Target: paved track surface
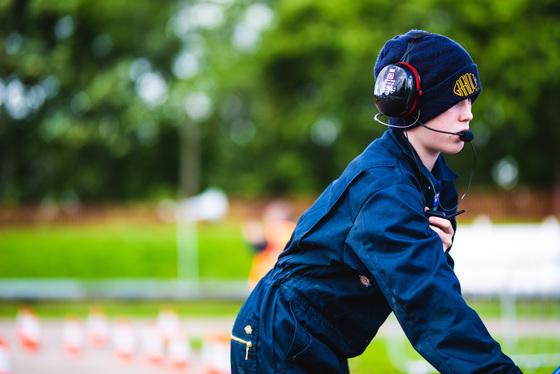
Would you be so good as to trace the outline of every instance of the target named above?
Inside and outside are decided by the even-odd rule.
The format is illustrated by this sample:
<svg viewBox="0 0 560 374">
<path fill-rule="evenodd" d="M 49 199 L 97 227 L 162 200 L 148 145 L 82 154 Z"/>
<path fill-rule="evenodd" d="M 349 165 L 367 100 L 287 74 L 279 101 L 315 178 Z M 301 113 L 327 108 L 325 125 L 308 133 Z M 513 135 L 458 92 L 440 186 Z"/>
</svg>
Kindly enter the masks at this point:
<svg viewBox="0 0 560 374">
<path fill-rule="evenodd" d="M 31 352 L 23 348 L 20 344 L 17 334 L 15 320 L 0 320 L 0 338 L 8 343 L 9 362 L 11 369 L 10 374 L 125 374 L 192 373 L 200 374 L 204 373 L 200 347 L 195 347 L 191 356 L 191 364 L 185 369 L 181 370 L 173 369 L 167 361 L 156 365 L 148 362 L 142 354 L 139 341 L 142 327 L 145 324 L 143 320 L 132 320 L 136 333 L 137 348 L 134 356 L 129 361 L 118 357 L 110 341 L 103 347 L 96 347 L 85 339 L 83 349 L 79 355 L 72 355 L 64 349 L 63 327 L 64 321 L 60 320 L 40 320 L 40 327 L 41 346 L 37 352 Z M 197 340 L 203 344 L 206 336 L 213 335 L 229 336 L 233 322 L 233 318 L 197 318 L 182 322 L 188 330 L 191 340 Z"/>
<path fill-rule="evenodd" d="M 172 373 L 195 374 L 208 374 L 204 364 L 209 360 L 220 361 L 221 366 L 229 366 L 229 352 L 211 351 L 209 357 L 203 347 L 209 336 L 222 336 L 228 341 L 234 317 L 226 318 L 190 318 L 181 320 L 182 325 L 186 328 L 192 341 L 196 342 L 190 358 L 190 365 L 182 370 L 174 370 L 167 361 L 158 365 L 150 364 L 143 355 L 141 344 L 141 334 L 147 320 L 132 320 L 136 335 L 136 346 L 134 358 L 125 361 L 117 355 L 110 336 L 107 344 L 103 348 L 96 347 L 85 338 L 81 355 L 72 355 L 65 351 L 63 333 L 64 321 L 60 319 L 41 319 L 41 348 L 36 352 L 29 352 L 22 347 L 18 339 L 15 319 L 0 320 L 0 338 L 9 344 L 8 352 L 11 370 L 8 374 L 168 374 Z M 518 336 L 538 334 L 560 336 L 560 321 L 531 319 L 517 322 L 515 331 Z M 378 333 L 403 338 L 402 330 L 392 315 Z M 485 322 L 491 332 L 499 337 L 507 325 L 503 321 L 492 319 Z M 109 320 L 109 336 L 116 323 Z M 228 374 L 229 370 L 214 372 L 214 374 Z M 2 358 L 0 353 L 0 373 L 2 373 Z"/>
</svg>

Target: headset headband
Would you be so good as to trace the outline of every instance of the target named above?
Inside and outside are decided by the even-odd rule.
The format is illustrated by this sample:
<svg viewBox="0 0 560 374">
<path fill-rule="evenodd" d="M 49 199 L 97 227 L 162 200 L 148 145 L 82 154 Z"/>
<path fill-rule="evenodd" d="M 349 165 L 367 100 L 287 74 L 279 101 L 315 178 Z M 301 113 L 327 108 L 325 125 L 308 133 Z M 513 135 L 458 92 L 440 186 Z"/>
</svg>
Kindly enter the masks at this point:
<svg viewBox="0 0 560 374">
<path fill-rule="evenodd" d="M 414 47 L 419 41 L 421 38 L 429 34 L 428 32 L 422 31 L 416 31 L 411 33 L 408 35 L 409 39 L 406 50 L 402 57 L 400 61 L 408 63 L 409 61 L 410 53 Z"/>
</svg>

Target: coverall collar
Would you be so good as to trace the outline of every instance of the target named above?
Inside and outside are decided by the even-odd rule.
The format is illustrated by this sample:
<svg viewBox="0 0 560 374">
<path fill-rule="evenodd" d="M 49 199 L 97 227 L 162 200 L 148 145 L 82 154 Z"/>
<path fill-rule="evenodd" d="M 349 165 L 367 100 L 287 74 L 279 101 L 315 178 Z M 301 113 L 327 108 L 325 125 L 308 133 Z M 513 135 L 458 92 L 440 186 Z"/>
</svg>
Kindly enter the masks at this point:
<svg viewBox="0 0 560 374">
<path fill-rule="evenodd" d="M 406 137 L 403 131 L 391 129 L 387 131 L 389 134 L 396 142 L 399 146 L 401 151 L 411 162 L 416 164 L 423 175 L 434 185 L 438 183 L 438 181 L 453 181 L 459 176 L 448 167 L 443 155 L 439 155 L 434 165 L 432 172 L 429 171 L 420 160 L 420 158 L 409 141 Z"/>
</svg>

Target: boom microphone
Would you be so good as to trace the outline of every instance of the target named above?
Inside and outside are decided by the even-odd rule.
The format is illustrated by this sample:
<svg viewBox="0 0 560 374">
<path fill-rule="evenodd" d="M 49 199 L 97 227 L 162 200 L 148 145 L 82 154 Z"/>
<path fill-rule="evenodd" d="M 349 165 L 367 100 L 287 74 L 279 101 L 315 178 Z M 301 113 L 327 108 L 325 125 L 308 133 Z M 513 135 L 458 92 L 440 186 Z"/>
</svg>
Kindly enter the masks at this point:
<svg viewBox="0 0 560 374">
<path fill-rule="evenodd" d="M 458 133 L 444 131 L 442 130 L 437 130 L 427 126 L 422 123 L 417 118 L 412 124 L 402 127 L 404 129 L 414 126 L 417 123 L 426 128 L 432 131 L 449 134 L 454 135 L 458 135 L 461 141 L 466 142 L 470 142 L 474 139 L 474 135 L 471 131 L 465 130 L 467 131 L 462 131 Z M 386 126 L 391 127 L 389 123 L 384 122 L 380 119 L 381 113 L 375 115 L 374 119 L 378 122 Z"/>
<path fill-rule="evenodd" d="M 463 131 L 459 133 L 460 140 L 461 140 L 464 142 L 471 142 L 474 138 L 474 136 L 473 132 L 469 131 Z"/>
<path fill-rule="evenodd" d="M 422 126 L 432 131 L 449 134 L 454 135 L 458 135 L 461 141 L 466 142 L 471 142 L 474 138 L 474 134 L 470 131 L 462 131 L 458 133 L 450 132 L 431 128 L 420 122 L 419 122 L 421 126 Z"/>
</svg>

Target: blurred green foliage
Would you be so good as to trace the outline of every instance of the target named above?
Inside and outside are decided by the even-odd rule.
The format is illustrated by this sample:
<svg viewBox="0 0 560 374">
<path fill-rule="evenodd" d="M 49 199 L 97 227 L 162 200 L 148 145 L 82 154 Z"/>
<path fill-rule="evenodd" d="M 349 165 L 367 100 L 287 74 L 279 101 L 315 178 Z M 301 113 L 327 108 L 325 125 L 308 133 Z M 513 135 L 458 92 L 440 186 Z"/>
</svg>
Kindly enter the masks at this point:
<svg viewBox="0 0 560 374">
<path fill-rule="evenodd" d="M 231 194 L 316 194 L 341 173 L 345 165 L 386 129 L 372 120 L 376 110 L 372 100 L 373 66 L 380 47 L 393 36 L 417 28 L 447 35 L 463 44 L 478 65 L 484 91 L 473 109 L 475 117 L 471 124 L 479 157 L 474 184 L 480 187 L 499 185 L 509 189 L 517 186 L 546 187 L 560 184 L 559 127 L 555 126 L 560 76 L 560 3 L 553 0 L 474 0 L 466 2 L 447 0 L 415 0 L 396 2 L 377 0 L 313 0 L 245 1 L 224 0 L 104 1 L 82 0 L 0 0 L 0 202 L 133 200 L 195 194 L 208 186 L 218 186 Z M 468 146 L 460 155 L 449 157 L 450 164 L 464 177 L 457 182 L 465 185 L 472 166 Z"/>
</svg>

